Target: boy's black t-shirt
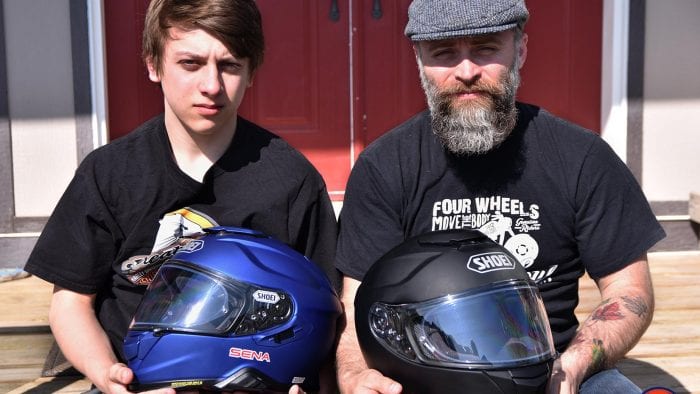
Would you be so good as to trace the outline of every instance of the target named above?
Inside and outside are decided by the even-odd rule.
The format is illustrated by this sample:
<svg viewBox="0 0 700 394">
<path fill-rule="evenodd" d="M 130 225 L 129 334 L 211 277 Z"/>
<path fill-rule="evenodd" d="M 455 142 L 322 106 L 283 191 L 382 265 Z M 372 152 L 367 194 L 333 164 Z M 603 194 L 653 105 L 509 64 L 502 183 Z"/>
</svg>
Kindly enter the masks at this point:
<svg viewBox="0 0 700 394">
<path fill-rule="evenodd" d="M 351 173 L 341 214 L 336 267 L 346 275 L 361 281 L 369 266 L 386 252 L 409 237 L 433 230 L 468 228 L 480 230 L 515 254 L 538 285 L 544 300 L 558 349 L 562 350 L 574 335 L 577 325 L 574 310 L 578 302 L 578 280 L 585 270 L 595 279 L 619 270 L 644 253 L 664 236 L 664 232 L 656 220 L 638 184 L 626 166 L 599 136 L 530 105 L 518 104 L 519 118 L 513 134 L 499 147 L 485 155 L 459 158 L 447 154 L 432 132 L 429 111 L 419 114 L 377 140 L 362 153 Z"/>
<path fill-rule="evenodd" d="M 321 266 L 337 287 L 338 283 L 333 265 L 337 231 L 335 217 L 324 183 L 319 173 L 301 154 L 275 135 L 239 117 L 236 133 L 230 147 L 208 172 L 201 183 L 182 172 L 175 162 L 161 115 L 145 123 L 132 133 L 93 151 L 83 160 L 45 227 L 25 267 L 26 271 L 66 289 L 85 294 L 96 294 L 96 313 L 120 359 L 122 342 L 129 323 L 149 280 L 148 270 L 132 271 L 145 265 L 161 263 L 168 255 L 168 249 L 178 236 L 187 235 L 210 225 L 238 226 L 261 231 L 288 244 Z"/>
</svg>

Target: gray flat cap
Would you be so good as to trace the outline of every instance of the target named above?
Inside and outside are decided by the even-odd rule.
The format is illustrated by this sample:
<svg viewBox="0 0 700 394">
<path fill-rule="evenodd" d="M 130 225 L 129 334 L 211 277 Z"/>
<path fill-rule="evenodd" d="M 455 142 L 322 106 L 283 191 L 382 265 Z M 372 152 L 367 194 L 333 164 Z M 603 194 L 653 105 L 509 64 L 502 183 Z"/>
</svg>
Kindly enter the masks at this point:
<svg viewBox="0 0 700 394">
<path fill-rule="evenodd" d="M 498 32 L 513 28 L 527 20 L 529 15 L 524 0 L 413 0 L 409 7 L 408 14 L 409 18 L 405 31 L 406 36 L 414 41 L 435 40 L 464 36 L 478 35 Z"/>
</svg>

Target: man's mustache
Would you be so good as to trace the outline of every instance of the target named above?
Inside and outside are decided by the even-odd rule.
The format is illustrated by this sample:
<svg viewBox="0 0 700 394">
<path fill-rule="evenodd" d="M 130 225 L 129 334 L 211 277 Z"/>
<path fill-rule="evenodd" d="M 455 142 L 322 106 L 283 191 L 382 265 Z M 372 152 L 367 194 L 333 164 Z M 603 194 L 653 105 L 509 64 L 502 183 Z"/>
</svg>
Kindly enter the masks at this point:
<svg viewBox="0 0 700 394">
<path fill-rule="evenodd" d="M 438 95 L 445 98 L 449 96 L 464 94 L 485 94 L 492 97 L 503 95 L 503 90 L 496 84 L 492 84 L 484 81 L 480 81 L 468 85 L 464 84 L 449 86 L 438 92 Z"/>
</svg>

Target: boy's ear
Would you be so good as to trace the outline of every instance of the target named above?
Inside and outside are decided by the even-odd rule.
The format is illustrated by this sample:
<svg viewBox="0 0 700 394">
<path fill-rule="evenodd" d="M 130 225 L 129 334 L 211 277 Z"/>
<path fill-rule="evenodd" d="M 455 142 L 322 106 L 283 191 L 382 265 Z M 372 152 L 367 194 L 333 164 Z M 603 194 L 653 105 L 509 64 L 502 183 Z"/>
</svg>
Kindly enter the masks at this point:
<svg viewBox="0 0 700 394">
<path fill-rule="evenodd" d="M 157 68 L 154 63 L 152 58 L 148 58 L 146 61 L 146 64 L 148 72 L 148 76 L 151 81 L 157 83 L 161 82 L 161 79 Z"/>
<path fill-rule="evenodd" d="M 251 72 L 248 78 L 248 80 L 247 87 L 249 88 L 253 86 L 254 79 L 256 72 L 254 71 L 252 72 Z"/>
</svg>

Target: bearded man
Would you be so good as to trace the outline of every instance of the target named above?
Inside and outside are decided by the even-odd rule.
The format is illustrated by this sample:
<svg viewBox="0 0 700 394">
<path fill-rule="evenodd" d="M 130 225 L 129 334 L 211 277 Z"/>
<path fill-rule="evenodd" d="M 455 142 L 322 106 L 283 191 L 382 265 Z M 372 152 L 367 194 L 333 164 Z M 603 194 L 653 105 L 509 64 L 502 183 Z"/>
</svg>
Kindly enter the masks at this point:
<svg viewBox="0 0 700 394">
<path fill-rule="evenodd" d="M 430 231 L 465 228 L 478 229 L 512 252 L 537 284 L 545 304 L 557 351 L 561 354 L 554 365 L 547 391 L 554 393 L 642 392 L 613 366 L 635 345 L 652 320 L 654 302 L 646 252 L 665 236 L 635 178 L 607 144 L 597 134 L 561 119 L 536 106 L 515 101 L 520 71 L 527 57 L 527 38 L 524 27 L 529 15 L 523 0 L 414 0 L 410 7 L 406 35 L 412 42 L 429 108 L 373 142 L 361 155 L 352 171 L 342 207 L 336 266 L 344 275 L 343 298 L 347 321 L 337 352 L 339 386 L 343 393 L 401 393 L 401 384 L 366 366 L 355 335 L 353 302 L 359 284 L 369 267 L 390 249 L 410 237 Z M 578 279 L 586 272 L 598 283 L 603 301 L 581 325 L 574 314 L 578 299 Z"/>
</svg>

